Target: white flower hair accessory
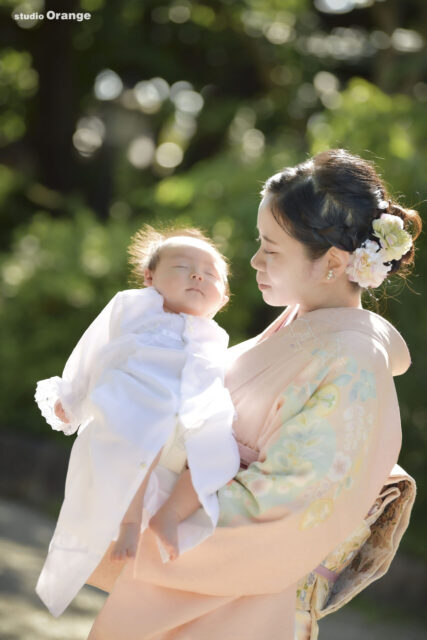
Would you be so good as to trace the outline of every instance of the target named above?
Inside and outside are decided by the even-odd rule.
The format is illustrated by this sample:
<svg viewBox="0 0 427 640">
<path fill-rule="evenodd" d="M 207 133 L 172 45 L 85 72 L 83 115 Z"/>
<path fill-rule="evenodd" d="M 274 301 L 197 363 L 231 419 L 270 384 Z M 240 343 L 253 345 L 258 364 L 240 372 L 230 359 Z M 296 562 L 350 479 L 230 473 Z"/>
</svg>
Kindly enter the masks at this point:
<svg viewBox="0 0 427 640">
<path fill-rule="evenodd" d="M 374 234 L 379 240 L 387 261 L 394 260 L 400 260 L 402 256 L 408 252 L 412 245 L 412 238 L 410 234 L 403 229 L 403 221 L 399 216 L 383 213 L 380 218 L 373 221 Z"/>
<path fill-rule="evenodd" d="M 350 281 L 356 282 L 363 288 L 371 287 L 376 288 L 382 283 L 393 266 L 387 263 L 393 260 L 398 260 L 409 251 L 413 243 L 411 235 L 403 229 L 403 220 L 398 216 L 384 213 L 378 218 L 373 221 L 373 234 L 380 241 L 367 240 L 358 248 L 350 254 L 350 259 L 346 271 Z"/>
</svg>

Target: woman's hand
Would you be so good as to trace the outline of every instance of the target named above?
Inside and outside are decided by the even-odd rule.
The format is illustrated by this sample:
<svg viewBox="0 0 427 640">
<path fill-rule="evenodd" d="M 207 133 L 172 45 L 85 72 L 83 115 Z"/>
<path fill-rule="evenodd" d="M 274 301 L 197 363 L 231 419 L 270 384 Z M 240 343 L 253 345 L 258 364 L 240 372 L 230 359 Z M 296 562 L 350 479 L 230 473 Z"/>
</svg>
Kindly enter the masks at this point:
<svg viewBox="0 0 427 640">
<path fill-rule="evenodd" d="M 65 411 L 59 399 L 55 403 L 54 408 L 54 412 L 57 417 L 63 422 L 68 424 L 70 422 L 66 415 Z"/>
</svg>

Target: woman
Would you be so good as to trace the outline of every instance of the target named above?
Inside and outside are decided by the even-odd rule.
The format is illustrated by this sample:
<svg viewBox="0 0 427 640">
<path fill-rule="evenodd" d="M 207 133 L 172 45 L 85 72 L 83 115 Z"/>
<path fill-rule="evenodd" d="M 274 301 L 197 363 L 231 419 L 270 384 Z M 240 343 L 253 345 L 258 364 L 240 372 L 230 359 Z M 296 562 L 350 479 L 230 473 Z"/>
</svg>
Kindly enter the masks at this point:
<svg viewBox="0 0 427 640">
<path fill-rule="evenodd" d="M 261 335 L 231 349 L 227 383 L 237 410 L 235 434 L 240 443 L 242 467 L 234 480 L 219 491 L 220 525 L 211 538 L 173 563 L 162 565 L 151 532 L 144 533 L 135 559 L 126 563 L 120 572 L 108 562 L 108 552 L 88 582 L 111 592 L 90 633 L 89 640 L 242 640 L 285 640 L 317 638 L 317 618 L 340 605 L 386 570 L 407 523 L 414 496 L 413 480 L 395 468 L 401 444 L 399 410 L 392 376 L 406 372 L 411 362 L 405 342 L 393 326 L 378 315 L 361 308 L 361 289 L 375 286 L 413 261 L 413 241 L 422 229 L 419 215 L 390 201 L 380 179 L 371 164 L 342 150 L 331 150 L 267 180 L 258 214 L 259 248 L 251 262 L 266 304 L 287 308 Z M 373 538 L 375 521 L 380 523 L 375 545 L 363 544 Z M 388 547 L 381 544 L 380 530 L 388 535 Z M 375 549 L 368 562 L 361 551 Z M 396 508 L 385 517 L 392 503 Z"/>
</svg>

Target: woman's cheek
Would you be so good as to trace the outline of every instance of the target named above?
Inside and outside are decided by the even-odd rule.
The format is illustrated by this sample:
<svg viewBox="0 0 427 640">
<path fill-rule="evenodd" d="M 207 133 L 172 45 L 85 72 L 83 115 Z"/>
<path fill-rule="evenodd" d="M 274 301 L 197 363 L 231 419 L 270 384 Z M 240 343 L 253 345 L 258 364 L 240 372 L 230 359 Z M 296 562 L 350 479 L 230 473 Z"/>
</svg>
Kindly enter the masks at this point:
<svg viewBox="0 0 427 640">
<path fill-rule="evenodd" d="M 279 279 L 280 281 L 280 276 L 281 272 L 280 263 L 278 263 L 277 259 L 274 258 L 274 256 L 269 256 L 269 260 L 267 262 L 267 270 L 266 268 L 267 273 L 272 281 L 276 281 Z"/>
</svg>

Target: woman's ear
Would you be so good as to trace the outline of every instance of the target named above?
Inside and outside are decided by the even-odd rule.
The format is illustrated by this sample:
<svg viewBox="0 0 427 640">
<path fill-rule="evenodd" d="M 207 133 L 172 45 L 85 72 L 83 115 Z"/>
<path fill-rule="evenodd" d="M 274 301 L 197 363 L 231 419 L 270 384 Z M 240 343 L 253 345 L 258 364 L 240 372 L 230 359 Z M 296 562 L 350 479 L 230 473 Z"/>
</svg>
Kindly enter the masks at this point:
<svg viewBox="0 0 427 640">
<path fill-rule="evenodd" d="M 327 271 L 324 280 L 329 282 L 331 278 L 334 280 L 342 275 L 348 265 L 350 254 L 348 251 L 342 250 L 336 247 L 331 247 L 327 254 Z M 332 276 L 328 278 L 328 276 L 332 271 Z"/>
<path fill-rule="evenodd" d="M 143 283 L 145 287 L 153 286 L 153 272 L 151 269 L 147 268 L 145 268 L 144 271 L 144 278 Z"/>
</svg>

